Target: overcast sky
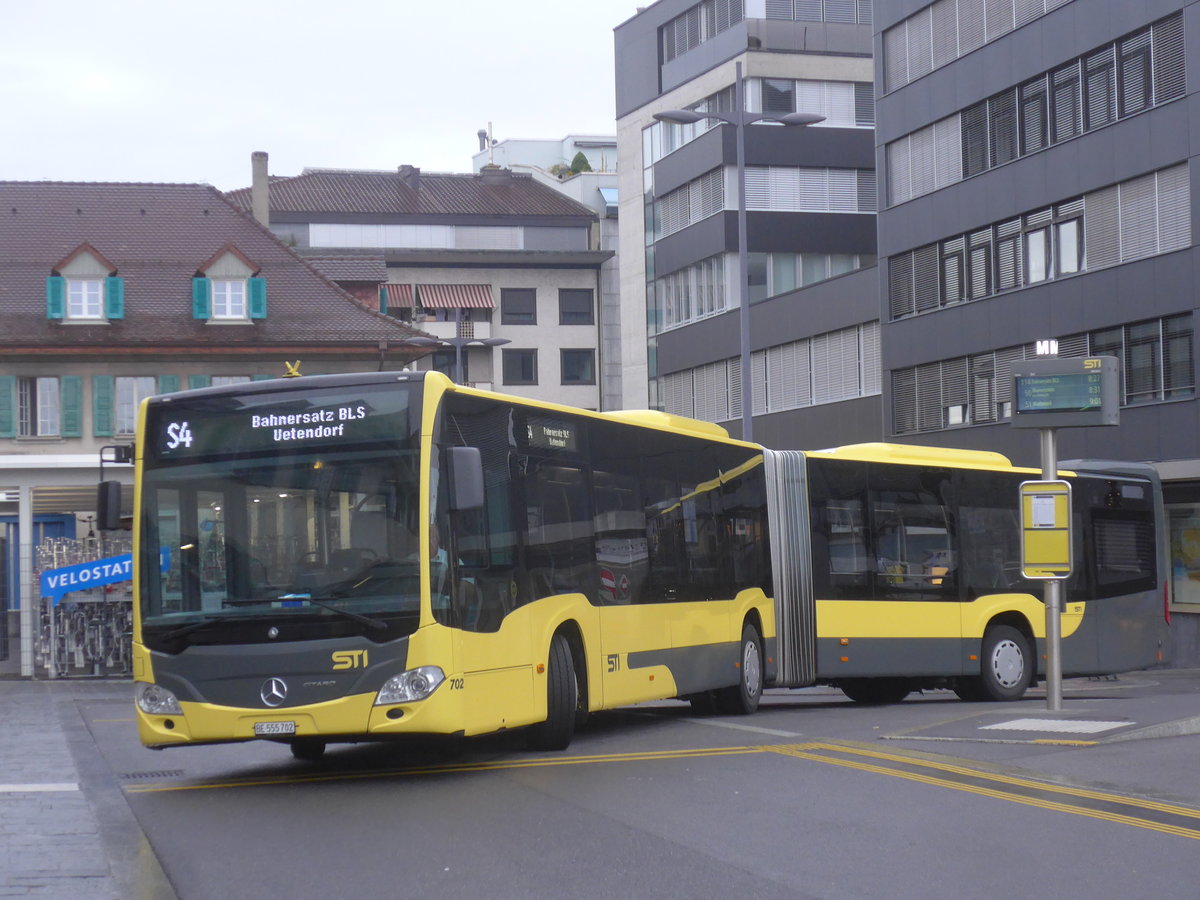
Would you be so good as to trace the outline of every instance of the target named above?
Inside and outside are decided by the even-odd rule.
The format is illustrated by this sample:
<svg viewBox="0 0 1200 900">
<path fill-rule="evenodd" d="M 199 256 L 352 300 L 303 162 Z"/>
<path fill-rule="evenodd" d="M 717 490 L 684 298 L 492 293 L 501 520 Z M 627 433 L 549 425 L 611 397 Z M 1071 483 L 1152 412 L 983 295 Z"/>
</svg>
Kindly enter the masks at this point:
<svg viewBox="0 0 1200 900">
<path fill-rule="evenodd" d="M 492 121 L 494 138 L 561 138 L 571 133 L 614 134 L 613 29 L 651 0 L 115 0 L 0 0 L 0 180 L 207 182 L 225 191 L 250 184 L 250 152 L 267 150 L 272 175 L 296 175 L 306 166 L 389 169 L 406 162 L 427 171 L 468 172 L 478 146 L 477 131 Z"/>
</svg>

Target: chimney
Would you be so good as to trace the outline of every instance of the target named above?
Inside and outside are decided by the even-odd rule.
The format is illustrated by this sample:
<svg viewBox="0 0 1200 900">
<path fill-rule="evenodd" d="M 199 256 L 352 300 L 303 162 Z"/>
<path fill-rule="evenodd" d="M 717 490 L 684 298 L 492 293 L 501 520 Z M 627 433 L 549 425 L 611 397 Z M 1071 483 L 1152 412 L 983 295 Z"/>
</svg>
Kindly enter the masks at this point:
<svg viewBox="0 0 1200 900">
<path fill-rule="evenodd" d="M 401 183 L 410 188 L 415 190 L 420 188 L 420 169 L 411 165 L 405 164 L 398 167 L 398 173 Z"/>
<path fill-rule="evenodd" d="M 507 184 L 511 182 L 513 174 L 511 169 L 503 168 L 494 164 L 489 164 L 482 167 L 480 173 L 483 184 L 488 185 L 494 185 Z"/>
<path fill-rule="evenodd" d="M 486 129 L 481 129 L 477 131 L 477 137 L 479 141 L 479 150 L 482 151 L 488 149 L 488 133 Z"/>
<path fill-rule="evenodd" d="M 252 164 L 252 182 L 251 191 L 252 213 L 255 220 L 265 227 L 269 227 L 269 220 L 270 216 L 269 201 L 268 154 L 264 151 L 254 151 L 251 156 Z"/>
</svg>

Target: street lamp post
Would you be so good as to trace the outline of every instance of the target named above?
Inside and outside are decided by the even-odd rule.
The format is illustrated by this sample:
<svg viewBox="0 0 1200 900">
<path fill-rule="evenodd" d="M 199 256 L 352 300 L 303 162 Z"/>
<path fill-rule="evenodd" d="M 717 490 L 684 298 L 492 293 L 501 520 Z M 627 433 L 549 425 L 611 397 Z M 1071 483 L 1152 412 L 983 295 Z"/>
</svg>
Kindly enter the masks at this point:
<svg viewBox="0 0 1200 900">
<path fill-rule="evenodd" d="M 407 345 L 421 347 L 446 347 L 455 349 L 455 366 L 453 379 L 456 384 L 463 384 L 463 352 L 465 347 L 472 346 L 494 347 L 511 343 L 510 339 L 502 338 L 466 338 L 461 335 L 461 321 L 462 309 L 456 312 L 456 333 L 454 337 L 446 338 L 422 337 L 414 337 L 406 339 L 403 343 Z"/>
<path fill-rule="evenodd" d="M 817 114 L 797 112 L 776 116 L 749 113 L 745 111 L 742 63 L 738 61 L 735 65 L 735 93 L 734 108 L 728 115 L 714 112 L 701 113 L 694 110 L 669 110 L 655 114 L 654 119 L 677 124 L 690 124 L 705 119 L 715 119 L 735 127 L 737 187 L 738 193 L 737 214 L 739 283 L 739 310 L 742 434 L 744 440 L 753 441 L 753 393 L 751 383 L 750 321 L 749 306 L 745 174 L 745 126 L 759 122 L 772 122 L 788 126 L 805 126 L 823 121 L 825 117 Z"/>
</svg>

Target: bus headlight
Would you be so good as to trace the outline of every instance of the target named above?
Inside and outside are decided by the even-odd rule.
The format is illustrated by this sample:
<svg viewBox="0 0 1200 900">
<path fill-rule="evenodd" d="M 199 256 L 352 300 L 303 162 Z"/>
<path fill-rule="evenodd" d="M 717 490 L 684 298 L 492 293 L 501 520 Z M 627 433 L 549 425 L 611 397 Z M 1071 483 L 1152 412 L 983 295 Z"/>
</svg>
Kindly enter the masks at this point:
<svg viewBox="0 0 1200 900">
<path fill-rule="evenodd" d="M 138 708 L 147 714 L 162 715 L 172 714 L 181 715 L 182 711 L 179 701 L 171 691 L 158 685 L 149 683 L 139 682 L 135 690 L 135 697 Z"/>
<path fill-rule="evenodd" d="M 425 699 L 446 679 L 443 670 L 437 666 L 422 666 L 389 678 L 380 689 L 375 700 L 375 705 L 388 705 Z"/>
</svg>

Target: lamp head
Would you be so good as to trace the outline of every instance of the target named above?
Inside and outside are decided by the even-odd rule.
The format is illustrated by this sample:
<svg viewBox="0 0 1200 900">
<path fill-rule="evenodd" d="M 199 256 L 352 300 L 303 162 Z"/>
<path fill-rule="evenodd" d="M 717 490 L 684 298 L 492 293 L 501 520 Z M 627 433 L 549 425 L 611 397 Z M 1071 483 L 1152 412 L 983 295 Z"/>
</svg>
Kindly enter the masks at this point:
<svg viewBox="0 0 1200 900">
<path fill-rule="evenodd" d="M 667 110 L 653 115 L 656 120 L 680 124 L 691 124 L 709 117 L 690 110 L 677 109 L 675 110 Z"/>
</svg>

